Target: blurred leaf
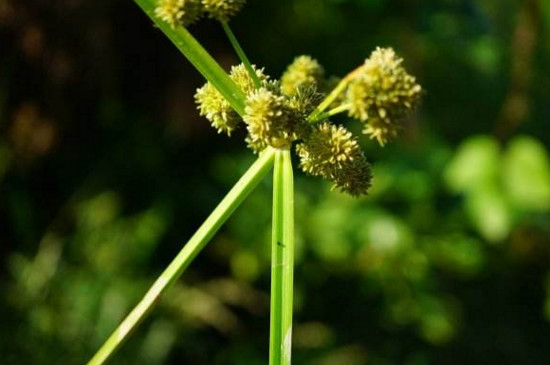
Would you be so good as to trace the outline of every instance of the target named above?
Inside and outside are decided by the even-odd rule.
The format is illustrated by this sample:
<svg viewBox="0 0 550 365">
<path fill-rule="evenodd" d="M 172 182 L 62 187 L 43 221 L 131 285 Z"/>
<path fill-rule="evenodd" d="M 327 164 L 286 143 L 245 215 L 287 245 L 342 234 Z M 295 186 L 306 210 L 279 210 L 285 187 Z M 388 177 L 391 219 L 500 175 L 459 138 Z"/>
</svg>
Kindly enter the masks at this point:
<svg viewBox="0 0 550 365">
<path fill-rule="evenodd" d="M 246 281 L 254 281 L 258 276 L 260 272 L 259 270 L 260 266 L 259 263 L 258 258 L 253 252 L 242 250 L 237 252 L 232 255 L 230 265 L 234 276 L 238 279 Z"/>
<path fill-rule="evenodd" d="M 442 269 L 464 276 L 472 276 L 476 274 L 483 268 L 485 261 L 484 253 L 482 250 L 481 242 L 468 236 L 458 235 L 450 235 L 437 239 L 428 241 L 426 245 L 426 249 L 429 259 L 436 265 Z"/>
<path fill-rule="evenodd" d="M 507 237 L 512 227 L 511 209 L 507 201 L 505 200 L 503 192 L 497 186 L 493 184 L 473 191 L 467 198 L 466 207 L 470 220 L 479 233 L 487 240 L 491 242 L 497 242 L 502 240 Z"/>
<path fill-rule="evenodd" d="M 468 139 L 460 145 L 456 154 L 445 170 L 444 178 L 446 183 L 450 190 L 456 193 L 467 193 L 486 185 L 494 182 L 498 175 L 498 170 L 500 166 L 500 150 L 497 142 L 493 137 L 487 136 L 476 136 Z"/>
<path fill-rule="evenodd" d="M 469 56 L 467 59 L 471 61 L 476 70 L 481 73 L 487 75 L 494 75 L 500 73 L 500 57 L 501 59 L 500 51 L 501 47 L 497 44 L 495 39 L 491 37 L 485 36 L 486 37 L 481 37 L 470 44 L 469 52 Z"/>
<path fill-rule="evenodd" d="M 443 344 L 451 340 L 456 331 L 453 315 L 449 309 L 445 305 L 442 301 L 436 298 L 428 297 L 424 297 L 421 303 L 422 309 L 421 308 L 422 317 L 421 315 L 420 330 L 421 334 L 430 342 L 437 345 L 439 344 Z"/>
<path fill-rule="evenodd" d="M 504 186 L 511 201 L 520 208 L 527 210 L 546 211 L 550 209 L 550 163 L 547 152 L 542 144 L 534 138 L 524 136 L 515 138 L 510 144 L 504 154 L 503 171 Z"/>
</svg>

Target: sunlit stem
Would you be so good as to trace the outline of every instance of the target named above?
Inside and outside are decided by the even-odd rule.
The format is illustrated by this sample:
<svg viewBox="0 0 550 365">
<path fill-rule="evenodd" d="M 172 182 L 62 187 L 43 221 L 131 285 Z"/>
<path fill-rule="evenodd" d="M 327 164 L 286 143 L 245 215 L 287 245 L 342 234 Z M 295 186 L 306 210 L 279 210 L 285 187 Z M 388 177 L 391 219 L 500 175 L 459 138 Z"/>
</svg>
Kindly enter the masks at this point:
<svg viewBox="0 0 550 365">
<path fill-rule="evenodd" d="M 276 151 L 274 167 L 272 242 L 271 296 L 270 337 L 270 365 L 290 365 L 291 361 L 292 329 L 293 297 L 294 238 L 294 211 L 293 174 L 289 149 Z"/>
<path fill-rule="evenodd" d="M 272 166 L 276 152 L 271 148 L 267 148 L 259 157 L 212 212 L 175 258 L 158 278 L 139 303 L 122 322 L 88 363 L 88 365 L 95 365 L 104 364 L 120 347 L 130 334 L 142 321 L 152 309 L 162 294 L 175 282 L 223 224 L 270 170 Z"/>
<path fill-rule="evenodd" d="M 220 22 L 225 32 L 240 60 L 242 62 L 253 81 L 256 88 L 261 88 L 261 82 L 244 51 L 230 27 L 227 22 Z"/>
<path fill-rule="evenodd" d="M 324 110 L 331 106 L 346 89 L 350 82 L 362 71 L 363 67 L 360 66 L 345 76 L 331 92 L 316 108 L 307 118 L 308 122 L 313 123 L 317 122 L 323 118 L 319 119 L 319 117 Z"/>
<path fill-rule="evenodd" d="M 344 104 L 330 110 L 326 112 L 323 112 L 319 114 L 314 118 L 316 119 L 311 120 L 310 123 L 315 123 L 323 120 L 330 117 L 344 112 L 349 110 L 351 105 L 352 104 Z"/>
</svg>

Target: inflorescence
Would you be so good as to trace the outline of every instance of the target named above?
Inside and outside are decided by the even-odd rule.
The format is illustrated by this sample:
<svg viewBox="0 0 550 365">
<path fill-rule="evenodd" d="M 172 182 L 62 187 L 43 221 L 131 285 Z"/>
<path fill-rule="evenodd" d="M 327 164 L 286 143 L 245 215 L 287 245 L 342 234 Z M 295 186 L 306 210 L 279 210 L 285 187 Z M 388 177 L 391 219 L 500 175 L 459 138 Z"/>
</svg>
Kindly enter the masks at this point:
<svg viewBox="0 0 550 365">
<path fill-rule="evenodd" d="M 238 13 L 246 3 L 246 0 L 158 0 L 157 6 L 155 12 L 158 17 L 168 23 L 174 28 L 179 25 L 187 26 L 192 24 L 204 16 L 225 22 Z"/>
<path fill-rule="evenodd" d="M 247 69 L 244 65 L 232 66 L 229 76 L 246 96 L 244 115 L 239 115 L 217 89 L 209 82 L 197 90 L 195 97 L 201 115 L 206 117 L 218 132 L 230 135 L 244 123 L 247 130 L 246 143 L 256 154 L 269 146 L 275 148 L 290 148 L 295 141 L 301 169 L 309 175 L 321 177 L 332 182 L 335 188 L 354 196 L 365 195 L 370 186 L 372 177 L 371 167 L 359 145 L 357 138 L 343 126 L 331 124 L 329 117 L 342 113 L 363 123 L 363 133 L 376 140 L 382 146 L 397 136 L 402 127 L 402 121 L 419 104 L 422 89 L 413 76 L 409 75 L 402 65 L 403 61 L 391 48 L 377 48 L 363 64 L 342 79 L 326 77 L 324 69 L 318 61 L 308 56 L 297 57 L 288 67 L 279 81 L 271 78 L 258 68 Z M 156 15 L 173 26 L 187 25 L 204 15 L 224 22 L 237 13 L 246 0 L 158 0 Z M 252 70 L 256 75 L 260 85 L 255 84 L 251 76 Z"/>
</svg>

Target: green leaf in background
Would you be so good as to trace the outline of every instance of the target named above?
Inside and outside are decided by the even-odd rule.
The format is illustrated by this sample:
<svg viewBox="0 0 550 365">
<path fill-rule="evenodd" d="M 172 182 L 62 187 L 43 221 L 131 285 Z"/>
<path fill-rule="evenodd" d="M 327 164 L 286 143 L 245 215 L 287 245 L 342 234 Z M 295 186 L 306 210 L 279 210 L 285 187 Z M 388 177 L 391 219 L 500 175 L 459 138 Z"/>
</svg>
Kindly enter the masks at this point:
<svg viewBox="0 0 550 365">
<path fill-rule="evenodd" d="M 542 144 L 537 140 L 531 137 L 522 136 L 513 139 L 505 152 L 502 169 L 503 171 L 503 181 L 504 187 L 509 198 L 512 203 L 521 209 L 539 211 L 548 211 L 550 208 L 550 162 L 547 152 Z"/>
<path fill-rule="evenodd" d="M 428 240 L 425 244 L 425 249 L 430 261 L 441 269 L 466 278 L 473 277 L 480 272 L 485 264 L 486 258 L 483 251 L 481 242 L 477 239 L 461 234 L 447 235 Z"/>
<path fill-rule="evenodd" d="M 458 149 L 455 156 L 447 167 L 444 173 L 444 179 L 446 184 L 451 191 L 457 193 L 466 193 L 487 185 L 494 182 L 498 175 L 500 164 L 500 152 L 498 143 L 493 137 L 487 136 L 476 136 L 466 140 Z"/>
<path fill-rule="evenodd" d="M 478 39 L 470 44 L 468 51 L 468 59 L 473 67 L 481 74 L 490 76 L 499 74 L 501 68 L 500 66 L 501 56 L 500 51 L 501 47 L 495 39 L 491 37 L 486 36 Z"/>
<path fill-rule="evenodd" d="M 467 197 L 466 206 L 466 210 L 472 224 L 476 229 L 487 241 L 496 242 L 503 240 L 507 237 L 512 227 L 512 218 L 511 209 L 501 189 L 496 185 L 487 184 L 489 185 L 472 191 Z"/>
</svg>

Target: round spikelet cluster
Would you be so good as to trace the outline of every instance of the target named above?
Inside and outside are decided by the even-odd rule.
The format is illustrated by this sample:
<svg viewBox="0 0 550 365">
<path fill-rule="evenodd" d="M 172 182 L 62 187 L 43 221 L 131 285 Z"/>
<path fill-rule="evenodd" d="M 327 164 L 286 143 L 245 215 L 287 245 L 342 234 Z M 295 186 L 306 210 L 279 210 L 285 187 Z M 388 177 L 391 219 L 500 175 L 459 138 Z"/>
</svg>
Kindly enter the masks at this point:
<svg viewBox="0 0 550 365">
<path fill-rule="evenodd" d="M 247 0 L 157 0 L 157 5 L 155 9 L 155 15 L 159 18 L 166 22 L 173 28 L 179 25 L 188 26 L 204 16 L 221 21 L 226 22 L 240 11 L 245 4 Z"/>
<path fill-rule="evenodd" d="M 242 118 L 234 110 L 229 103 L 215 87 L 209 82 L 197 90 L 195 97 L 201 116 L 205 116 L 211 123 L 212 126 L 220 133 L 226 133 L 229 137 L 233 131 L 238 128 L 239 124 L 242 122 Z M 247 94 L 254 90 L 254 83 L 243 64 L 237 66 L 233 66 L 230 73 L 230 78 Z M 268 78 L 264 73 L 262 69 L 257 69 L 253 67 L 259 79 L 264 83 L 268 83 Z"/>
<path fill-rule="evenodd" d="M 209 17 L 217 20 L 225 22 L 238 13 L 246 3 L 246 0 L 202 0 L 202 4 L 206 13 L 207 13 Z"/>
<path fill-rule="evenodd" d="M 290 96 L 294 95 L 296 91 L 305 86 L 318 86 L 323 82 L 325 74 L 324 68 L 320 65 L 318 61 L 307 55 L 301 55 L 303 56 L 296 57 L 283 74 L 281 78 L 281 88 L 283 93 Z"/>
<path fill-rule="evenodd" d="M 309 114 L 315 109 L 315 107 L 321 103 L 325 96 L 323 93 L 320 93 L 315 85 L 302 85 L 296 89 L 292 96 L 287 97 L 288 101 L 288 106 L 298 115 L 303 119 L 306 119 Z"/>
<path fill-rule="evenodd" d="M 277 148 L 288 147 L 295 140 L 307 134 L 311 127 L 307 122 L 307 117 L 323 99 L 324 95 L 318 92 L 315 85 L 304 85 L 298 88 L 293 96 L 283 94 L 279 80 L 272 80 L 260 69 L 253 68 L 261 83 L 261 88 L 257 89 L 245 66 L 241 65 L 232 67 L 230 77 L 241 89 L 247 97 L 245 108 L 245 115 L 242 119 L 214 86 L 208 82 L 196 91 L 195 98 L 201 115 L 206 117 L 219 132 L 231 135 L 244 120 L 249 133 L 246 139 L 247 146 L 257 153 L 269 146 Z"/>
<path fill-rule="evenodd" d="M 162 20 L 168 23 L 173 28 L 180 24 L 186 26 L 192 24 L 200 18 L 202 13 L 202 6 L 200 1 L 194 0 L 158 0 L 155 10 L 155 15 Z"/>
<path fill-rule="evenodd" d="M 415 78 L 409 75 L 402 66 L 402 59 L 398 58 L 393 50 L 378 48 L 364 64 L 340 80 L 325 81 L 323 67 L 311 57 L 303 56 L 296 58 L 283 75 L 281 81 L 271 79 L 260 70 L 254 69 L 260 80 L 260 88 L 255 84 L 243 65 L 233 67 L 230 74 L 232 81 L 241 88 L 246 97 L 244 114 L 241 118 L 217 90 L 208 83 L 197 91 L 196 98 L 202 115 L 206 116 L 218 131 L 231 134 L 243 121 L 247 129 L 246 144 L 257 154 L 268 147 L 288 149 L 297 140 L 296 150 L 300 160 L 300 167 L 305 173 L 331 181 L 334 188 L 353 196 L 366 195 L 373 177 L 371 167 L 353 134 L 342 126 L 333 125 L 327 118 L 347 111 L 349 115 L 365 123 L 363 131 L 383 144 L 396 136 L 400 126 L 400 120 L 418 104 L 422 91 Z M 324 92 L 329 84 L 333 84 L 334 91 L 327 97 Z"/>
<path fill-rule="evenodd" d="M 400 121 L 419 103 L 422 92 L 421 87 L 413 76 L 409 75 L 402 65 L 403 60 L 396 55 L 392 48 L 377 48 L 365 62 L 357 76 L 350 84 L 347 90 L 346 98 L 349 105 L 349 115 L 367 123 L 363 132 L 373 138 L 377 139 L 382 146 L 396 136 L 400 129 Z"/>
<path fill-rule="evenodd" d="M 370 165 L 366 159 L 355 137 L 348 130 L 341 126 L 337 126 L 324 122 L 316 127 L 304 141 L 295 147 L 300 158 L 300 168 L 308 174 L 321 177 L 334 183 L 333 187 L 354 196 L 365 195 L 371 184 L 372 175 Z"/>
<path fill-rule="evenodd" d="M 267 144 L 276 148 L 287 148 L 297 137 L 296 126 L 299 122 L 292 111 L 288 106 L 285 97 L 263 87 L 254 91 L 247 96 L 244 120 L 247 125 L 250 143 L 255 144 Z"/>
</svg>

